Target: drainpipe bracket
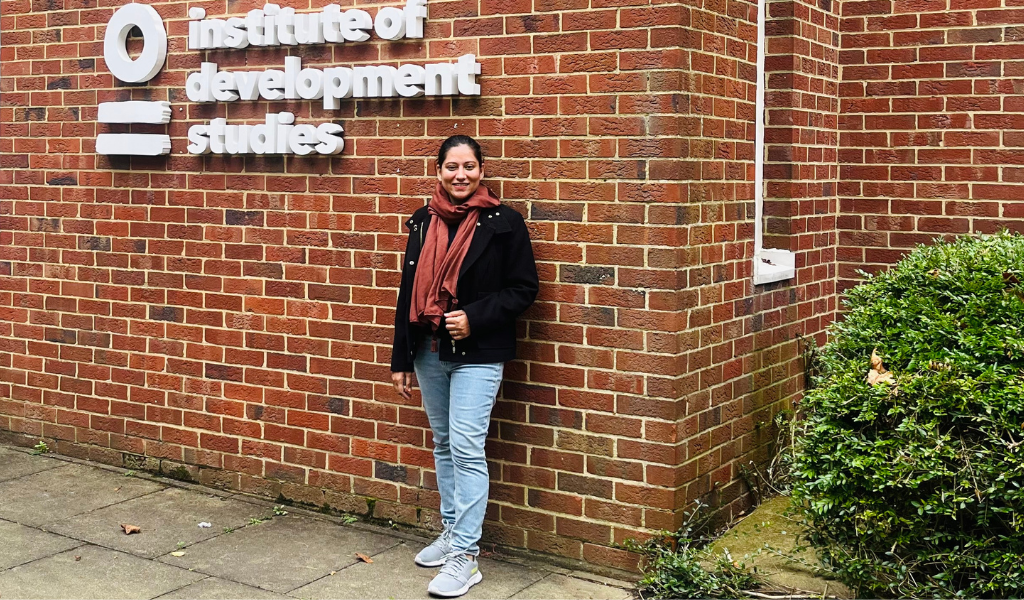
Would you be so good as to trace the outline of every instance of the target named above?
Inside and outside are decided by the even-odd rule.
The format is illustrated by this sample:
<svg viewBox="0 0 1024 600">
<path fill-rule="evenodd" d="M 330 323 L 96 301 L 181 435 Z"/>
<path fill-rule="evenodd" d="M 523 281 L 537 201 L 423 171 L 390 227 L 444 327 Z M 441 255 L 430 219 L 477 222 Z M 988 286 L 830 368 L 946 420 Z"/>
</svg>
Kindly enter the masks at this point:
<svg viewBox="0 0 1024 600">
<path fill-rule="evenodd" d="M 795 255 L 792 251 L 777 249 L 763 249 L 754 256 L 754 285 L 760 285 L 787 280 L 795 277 Z"/>
</svg>

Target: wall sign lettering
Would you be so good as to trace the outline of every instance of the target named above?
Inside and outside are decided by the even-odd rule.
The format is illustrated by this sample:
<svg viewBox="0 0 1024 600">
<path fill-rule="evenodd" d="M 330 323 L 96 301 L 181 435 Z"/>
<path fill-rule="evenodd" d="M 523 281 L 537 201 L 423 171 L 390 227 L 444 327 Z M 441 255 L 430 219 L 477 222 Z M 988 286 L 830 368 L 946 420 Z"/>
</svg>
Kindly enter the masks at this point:
<svg viewBox="0 0 1024 600">
<path fill-rule="evenodd" d="M 204 19 L 206 11 L 196 6 L 189 10 L 189 49 L 244 48 L 248 46 L 266 46 L 358 42 L 370 40 L 369 30 L 373 30 L 381 39 L 394 40 L 405 38 L 422 39 L 424 23 L 427 15 L 426 0 L 408 0 L 404 8 L 386 7 L 380 9 L 375 20 L 367 11 L 359 9 L 342 10 L 337 4 L 330 4 L 317 13 L 296 13 L 293 8 L 267 4 L 262 9 L 250 10 L 244 18 L 236 17 L 225 19 Z"/>
<path fill-rule="evenodd" d="M 342 100 L 365 98 L 406 98 L 480 94 L 481 65 L 471 53 L 455 61 L 420 64 L 303 67 L 300 56 L 285 56 L 283 68 L 258 71 L 219 70 L 217 63 L 205 62 L 186 78 L 185 94 L 192 103 L 218 102 L 298 100 L 319 101 L 325 110 L 339 110 Z M 334 3 L 315 12 L 296 13 L 294 9 L 269 3 L 240 17 L 207 20 L 204 8 L 189 8 L 189 50 L 236 49 L 310 44 L 363 42 L 371 39 L 371 32 L 388 41 L 422 38 L 427 13 L 426 0 L 407 0 L 403 7 L 382 7 L 375 16 L 361 9 L 343 10 Z M 228 123 L 224 118 L 189 127 L 187 152 L 194 154 L 338 154 L 344 149 L 343 128 L 338 123 L 296 124 L 293 112 L 268 113 L 263 124 Z M 155 77 L 163 66 L 167 50 L 166 30 L 158 13 L 149 5 L 127 4 L 116 11 L 109 22 L 104 43 L 104 58 L 116 78 L 129 83 L 143 83 Z M 102 102 L 98 119 L 101 123 L 168 123 L 171 117 L 169 102 Z M 99 134 L 96 147 L 99 154 L 157 155 L 170 153 L 170 137 L 163 134 Z M 143 53 L 133 61 L 126 51 L 127 33 L 136 25 L 144 33 Z"/>
</svg>

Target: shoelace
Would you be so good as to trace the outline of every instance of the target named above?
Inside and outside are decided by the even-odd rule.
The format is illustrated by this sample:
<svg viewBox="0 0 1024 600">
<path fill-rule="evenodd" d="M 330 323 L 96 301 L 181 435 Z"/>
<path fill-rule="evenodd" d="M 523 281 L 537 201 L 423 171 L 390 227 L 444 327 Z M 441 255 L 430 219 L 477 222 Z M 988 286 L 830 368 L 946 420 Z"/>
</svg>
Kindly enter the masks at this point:
<svg viewBox="0 0 1024 600">
<path fill-rule="evenodd" d="M 454 524 L 450 525 L 445 522 L 443 531 L 439 536 L 431 545 L 443 548 L 447 546 L 450 546 L 454 531 Z"/>
<path fill-rule="evenodd" d="M 445 574 L 457 579 L 461 579 L 460 576 L 465 566 L 469 561 L 465 553 L 461 552 L 453 552 L 446 555 L 446 561 L 440 570 L 440 574 Z"/>
</svg>

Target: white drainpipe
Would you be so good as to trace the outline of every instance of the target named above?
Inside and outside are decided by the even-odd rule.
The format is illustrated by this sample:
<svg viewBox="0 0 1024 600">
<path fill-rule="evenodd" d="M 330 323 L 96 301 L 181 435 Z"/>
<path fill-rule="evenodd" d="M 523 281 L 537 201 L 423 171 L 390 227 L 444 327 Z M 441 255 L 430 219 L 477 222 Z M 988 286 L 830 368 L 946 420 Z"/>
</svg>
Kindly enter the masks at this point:
<svg viewBox="0 0 1024 600">
<path fill-rule="evenodd" d="M 753 275 L 755 285 L 781 281 L 795 277 L 795 254 L 789 250 L 764 248 L 764 203 L 765 187 L 764 183 L 765 133 L 766 110 L 765 101 L 766 80 L 765 69 L 766 43 L 765 26 L 767 14 L 766 6 L 767 0 L 758 0 L 757 33 L 756 85 L 755 164 L 755 241 Z"/>
</svg>

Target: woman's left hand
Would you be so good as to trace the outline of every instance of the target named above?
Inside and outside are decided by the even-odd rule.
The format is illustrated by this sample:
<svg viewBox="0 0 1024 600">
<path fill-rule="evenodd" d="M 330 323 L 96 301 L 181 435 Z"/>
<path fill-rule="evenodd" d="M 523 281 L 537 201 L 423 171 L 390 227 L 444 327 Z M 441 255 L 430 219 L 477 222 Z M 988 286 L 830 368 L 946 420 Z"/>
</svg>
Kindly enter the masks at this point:
<svg viewBox="0 0 1024 600">
<path fill-rule="evenodd" d="M 446 323 L 446 327 L 450 335 L 453 340 L 459 340 L 467 338 L 470 334 L 470 327 L 468 319 L 465 312 L 461 310 L 457 310 L 449 313 L 445 313 Z"/>
</svg>

